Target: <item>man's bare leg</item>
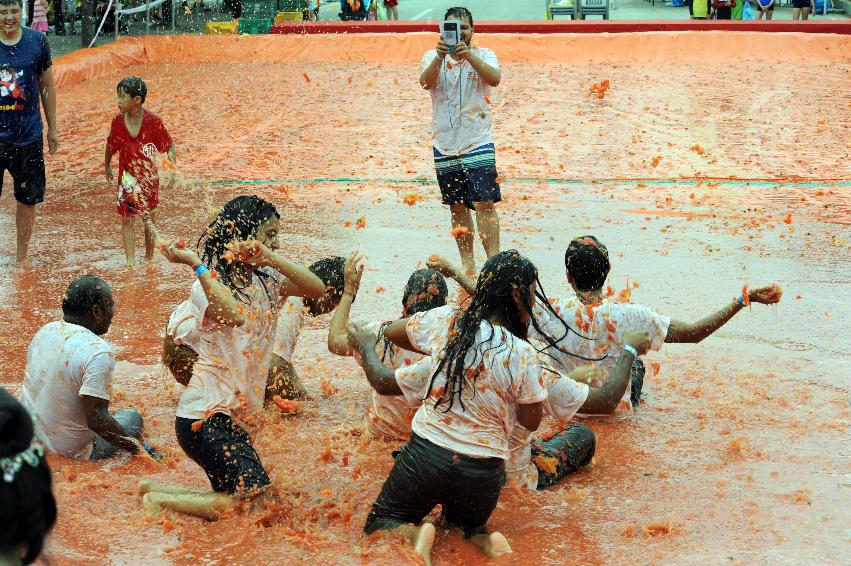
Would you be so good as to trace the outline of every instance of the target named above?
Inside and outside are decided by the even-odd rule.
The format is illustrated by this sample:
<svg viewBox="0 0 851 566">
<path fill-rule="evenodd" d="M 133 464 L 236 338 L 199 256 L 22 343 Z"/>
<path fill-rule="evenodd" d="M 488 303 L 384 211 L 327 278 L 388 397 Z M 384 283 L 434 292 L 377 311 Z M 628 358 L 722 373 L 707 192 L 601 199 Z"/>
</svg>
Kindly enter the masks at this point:
<svg viewBox="0 0 851 566">
<path fill-rule="evenodd" d="M 35 205 L 26 205 L 21 203 L 17 203 L 16 217 L 17 239 L 17 261 L 20 262 L 25 260 L 27 256 L 29 243 L 31 238 L 35 221 L 36 213 Z"/>
<path fill-rule="evenodd" d="M 135 266 L 135 217 L 129 216 L 131 217 L 122 216 L 122 238 L 127 267 L 131 267 Z"/>
<path fill-rule="evenodd" d="M 495 558 L 504 554 L 511 553 L 512 550 L 506 538 L 500 532 L 493 532 L 495 533 L 475 535 L 470 539 L 473 544 L 488 557 Z"/>
<path fill-rule="evenodd" d="M 185 494 L 173 494 L 154 492 L 149 492 L 143 496 L 143 508 L 147 514 L 155 516 L 164 509 L 170 509 L 177 512 L 210 520 L 216 520 L 223 514 L 231 510 L 236 506 L 238 499 L 234 496 L 223 493 L 212 492 Z"/>
<path fill-rule="evenodd" d="M 153 234 L 149 232 L 146 225 L 144 230 L 145 244 L 145 260 L 148 261 L 152 260 L 155 252 L 155 243 Z M 158 213 L 158 209 L 154 209 L 150 211 L 151 221 L 156 224 Z"/>
<path fill-rule="evenodd" d="M 479 236 L 488 258 L 500 252 L 500 245 L 499 217 L 493 201 L 474 202 L 476 213 L 476 220 Z"/>
<path fill-rule="evenodd" d="M 426 566 L 432 566 L 431 556 L 431 552 L 436 532 L 434 525 L 430 523 L 425 523 L 418 527 L 411 525 L 403 525 L 395 529 L 403 534 L 413 547 L 416 554 L 422 557 Z"/>
<path fill-rule="evenodd" d="M 462 202 L 450 205 L 451 218 L 453 229 L 458 228 L 466 228 L 468 232 L 459 234 L 455 236 L 461 259 L 462 267 L 467 274 L 476 274 L 473 248 L 474 230 L 473 222 L 471 212 L 463 202 Z"/>
</svg>

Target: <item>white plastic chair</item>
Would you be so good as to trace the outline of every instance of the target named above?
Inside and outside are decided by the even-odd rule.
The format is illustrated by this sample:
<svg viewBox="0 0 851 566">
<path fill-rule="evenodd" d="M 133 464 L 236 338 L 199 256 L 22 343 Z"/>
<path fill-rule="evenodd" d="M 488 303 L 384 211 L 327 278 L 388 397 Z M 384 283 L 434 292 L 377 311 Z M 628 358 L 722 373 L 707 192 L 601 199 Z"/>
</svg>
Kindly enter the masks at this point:
<svg viewBox="0 0 851 566">
<path fill-rule="evenodd" d="M 577 0 L 582 2 L 579 11 L 580 18 L 584 20 L 589 15 L 601 15 L 604 21 L 609 19 L 609 0 Z"/>
</svg>

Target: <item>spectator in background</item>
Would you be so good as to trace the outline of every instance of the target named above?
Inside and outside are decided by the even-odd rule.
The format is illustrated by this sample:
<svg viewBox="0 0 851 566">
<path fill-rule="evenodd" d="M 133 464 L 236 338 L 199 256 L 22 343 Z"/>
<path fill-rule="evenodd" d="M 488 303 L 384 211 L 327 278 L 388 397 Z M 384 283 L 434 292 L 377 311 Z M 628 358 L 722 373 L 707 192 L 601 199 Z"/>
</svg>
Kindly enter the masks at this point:
<svg viewBox="0 0 851 566">
<path fill-rule="evenodd" d="M 710 17 L 711 19 L 724 20 L 732 20 L 732 9 L 737 4 L 737 0 L 718 0 L 713 0 L 712 5 L 712 13 Z"/>
<path fill-rule="evenodd" d="M 384 5 L 386 9 L 387 20 L 399 20 L 398 11 L 398 0 L 383 0 Z"/>
<path fill-rule="evenodd" d="M 792 0 L 793 12 L 792 20 L 808 20 L 809 13 L 815 11 L 814 4 L 814 0 Z"/>
<path fill-rule="evenodd" d="M 34 437 L 33 422 L 26 410 L 7 392 L 0 387 L 0 564 L 7 565 L 30 564 L 37 559 L 42 550 L 47 534 L 55 522 L 57 515 L 56 503 L 51 486 L 51 472 L 43 456 L 44 448 Z"/>
<path fill-rule="evenodd" d="M 766 20 L 772 20 L 775 3 L 775 0 L 756 0 L 756 20 L 761 20 L 764 15 Z"/>
</svg>

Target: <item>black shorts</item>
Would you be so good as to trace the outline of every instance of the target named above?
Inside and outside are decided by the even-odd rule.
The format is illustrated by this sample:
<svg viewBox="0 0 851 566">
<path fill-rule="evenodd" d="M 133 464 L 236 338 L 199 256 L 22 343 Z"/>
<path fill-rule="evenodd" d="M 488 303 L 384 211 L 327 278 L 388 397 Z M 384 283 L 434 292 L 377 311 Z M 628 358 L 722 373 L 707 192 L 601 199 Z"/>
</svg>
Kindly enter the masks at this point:
<svg viewBox="0 0 851 566">
<path fill-rule="evenodd" d="M 536 464 L 539 472 L 538 477 L 537 489 L 543 489 L 554 485 L 569 475 L 590 463 L 595 453 L 596 445 L 596 438 L 592 430 L 584 424 L 574 423 L 567 428 L 557 433 L 547 440 L 534 440 L 531 449 L 532 462 Z M 548 472 L 541 467 L 535 459 L 540 456 L 556 459 L 555 473 Z"/>
<path fill-rule="evenodd" d="M 462 529 L 466 537 L 486 533 L 486 523 L 496 506 L 502 488 L 506 482 L 504 460 L 497 458 L 475 458 L 459 454 L 441 447 L 412 433 L 410 439 L 401 449 L 386 481 L 366 520 L 364 531 L 369 534 L 379 530 L 389 530 L 406 523 L 417 524 L 438 504 L 442 505 L 446 521 Z"/>
<path fill-rule="evenodd" d="M 490 201 L 495 202 L 501 202 L 501 194 L 495 160 L 495 150 L 493 144 L 485 144 L 463 155 L 453 156 L 441 154 L 437 149 L 433 148 L 437 178 L 442 197 L 442 204 L 450 205 L 462 202 L 469 208 L 473 209 L 476 202 Z"/>
<path fill-rule="evenodd" d="M 46 179 L 43 149 L 43 141 L 41 137 L 29 145 L 21 146 L 0 142 L 0 194 L 2 194 L 4 172 L 8 170 L 14 182 L 14 194 L 17 201 L 25 205 L 34 205 L 43 202 L 46 183 Z"/>
<path fill-rule="evenodd" d="M 793 8 L 809 8 L 811 7 L 810 0 L 792 0 L 792 4 Z"/>
<path fill-rule="evenodd" d="M 185 453 L 203 469 L 207 475 L 214 491 L 231 494 L 250 492 L 268 486 L 271 482 L 251 442 L 249 434 L 233 422 L 230 416 L 217 412 L 205 420 L 199 431 L 192 431 L 192 424 L 197 421 L 180 417 L 176 417 L 175 430 L 178 442 Z"/>
<path fill-rule="evenodd" d="M 728 6 L 726 7 L 719 7 L 715 9 L 715 20 L 732 20 L 732 8 Z"/>
</svg>

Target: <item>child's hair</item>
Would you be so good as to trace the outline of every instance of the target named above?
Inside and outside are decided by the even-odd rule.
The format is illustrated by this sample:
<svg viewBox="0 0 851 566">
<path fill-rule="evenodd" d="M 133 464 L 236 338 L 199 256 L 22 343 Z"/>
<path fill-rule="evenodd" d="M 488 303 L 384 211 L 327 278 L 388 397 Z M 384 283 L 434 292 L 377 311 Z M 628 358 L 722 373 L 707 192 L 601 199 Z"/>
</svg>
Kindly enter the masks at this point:
<svg viewBox="0 0 851 566">
<path fill-rule="evenodd" d="M 481 361 L 482 354 L 476 351 L 467 364 L 467 353 L 476 346 L 476 335 L 482 322 L 492 317 L 498 319 L 503 327 L 517 338 L 528 341 L 528 325 L 523 323 L 521 317 L 524 311 L 529 314 L 530 323 L 547 344 L 544 348 L 557 347 L 557 341 L 544 332 L 534 316 L 530 288 L 535 283 L 535 295 L 541 307 L 564 324 L 566 332 L 578 333 L 563 320 L 553 308 L 538 278 L 538 272 L 532 262 L 513 249 L 495 255 L 487 260 L 479 276 L 475 293 L 468 308 L 453 320 L 449 330 L 449 340 L 440 356 L 439 362 L 432 376 L 428 391 L 432 390 L 437 376 L 445 370 L 446 385 L 435 403 L 435 408 L 447 403 L 446 412 L 453 407 L 456 397 L 464 410 L 463 396 L 468 370 L 470 374 L 472 391 L 470 399 L 475 395 L 475 385 L 479 374 L 475 370 Z M 487 346 L 487 351 L 513 349 L 513 340 Z M 491 327 L 491 335 L 482 340 L 482 345 L 489 344 L 495 335 Z M 515 289 L 519 293 L 522 310 L 516 304 L 514 298 Z"/>
<path fill-rule="evenodd" d="M 406 318 L 418 313 L 427 311 L 446 305 L 448 290 L 445 279 L 439 272 L 431 269 L 419 269 L 412 273 L 404 289 L 402 299 L 402 318 Z M 392 363 L 395 348 L 392 342 L 385 336 L 384 331 L 393 321 L 385 321 L 380 327 L 375 344 L 383 340 L 383 349 L 382 362 L 388 359 Z"/>
<path fill-rule="evenodd" d="M 339 256 L 331 256 L 333 257 L 324 258 L 310 265 L 308 269 L 321 280 L 326 287 L 332 287 L 336 291 L 335 295 L 341 298 L 344 287 L 344 273 L 346 258 Z"/>
<path fill-rule="evenodd" d="M 101 304 L 105 296 L 111 293 L 110 285 L 102 278 L 89 274 L 84 274 L 74 279 L 71 283 L 63 296 L 62 305 L 63 314 L 67 316 L 79 317 L 83 317 L 91 313 L 94 306 Z"/>
<path fill-rule="evenodd" d="M 226 203 L 199 239 L 197 245 L 201 253 L 201 259 L 211 270 L 215 270 L 221 282 L 235 292 L 237 299 L 246 303 L 246 298 L 242 290 L 248 286 L 239 287 L 234 280 L 234 265 L 239 262 L 222 258 L 228 250 L 227 245 L 233 242 L 243 241 L 255 237 L 260 226 L 271 218 L 281 218 L 273 204 L 252 194 L 237 197 Z"/>
<path fill-rule="evenodd" d="M 465 7 L 450 7 L 445 11 L 444 21 L 452 17 L 459 18 L 465 18 L 469 21 L 470 27 L 473 27 L 473 17 L 470 11 Z"/>
<path fill-rule="evenodd" d="M 578 290 L 587 292 L 602 289 L 611 267 L 607 248 L 592 235 L 577 236 L 571 241 L 565 253 L 565 265 L 568 273 L 572 278 Z"/>
<path fill-rule="evenodd" d="M 57 513 L 56 504 L 51 487 L 51 474 L 41 450 L 37 451 L 33 445 L 34 431 L 31 417 L 21 404 L 0 387 L 0 543 L 0 553 L 11 552 L 26 564 L 33 563 L 42 551 L 46 535 L 55 523 Z"/>
<path fill-rule="evenodd" d="M 147 86 L 143 79 L 137 76 L 128 76 L 124 78 L 117 84 L 116 91 L 122 90 L 132 98 L 139 96 L 143 105 L 145 101 L 147 93 Z"/>
</svg>

